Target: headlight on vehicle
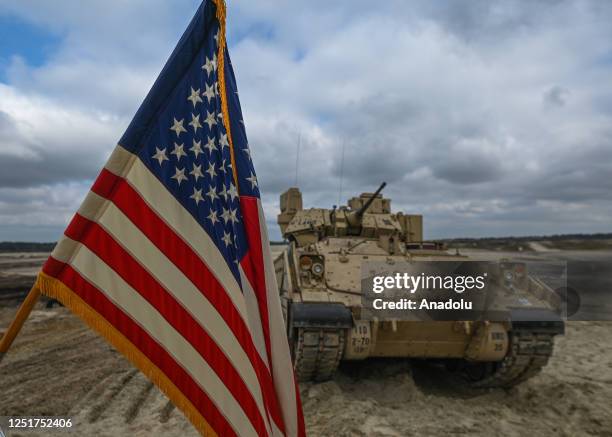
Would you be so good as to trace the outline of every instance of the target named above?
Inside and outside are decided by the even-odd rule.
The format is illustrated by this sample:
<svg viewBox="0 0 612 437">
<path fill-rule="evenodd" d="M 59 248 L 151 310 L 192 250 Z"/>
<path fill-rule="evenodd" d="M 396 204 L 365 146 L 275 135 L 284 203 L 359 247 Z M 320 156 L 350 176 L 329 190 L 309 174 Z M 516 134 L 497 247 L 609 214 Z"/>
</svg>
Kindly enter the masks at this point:
<svg viewBox="0 0 612 437">
<path fill-rule="evenodd" d="M 300 257 L 300 265 L 301 269 L 306 270 L 310 270 L 313 264 L 313 261 L 311 257 L 307 256 L 304 256 Z"/>
<path fill-rule="evenodd" d="M 320 276 L 322 275 L 324 271 L 324 267 L 323 264 L 319 263 L 314 263 L 312 266 L 312 271 L 314 275 Z"/>
</svg>

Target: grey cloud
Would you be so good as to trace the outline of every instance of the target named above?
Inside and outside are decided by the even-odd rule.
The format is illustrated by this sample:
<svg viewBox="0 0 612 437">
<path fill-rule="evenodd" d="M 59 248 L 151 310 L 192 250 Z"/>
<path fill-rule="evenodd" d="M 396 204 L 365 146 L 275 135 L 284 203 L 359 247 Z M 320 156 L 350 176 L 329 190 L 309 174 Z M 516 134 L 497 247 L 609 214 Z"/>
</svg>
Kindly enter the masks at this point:
<svg viewBox="0 0 612 437">
<path fill-rule="evenodd" d="M 565 106 L 567 99 L 569 95 L 569 90 L 560 86 L 556 85 L 553 86 L 544 93 L 542 99 L 545 106 L 554 107 L 561 107 Z"/>
<path fill-rule="evenodd" d="M 457 157 L 449 156 L 448 159 L 438 164 L 433 164 L 433 175 L 439 178 L 452 183 L 463 184 L 470 184 L 495 181 L 501 179 L 503 170 L 500 162 L 490 160 L 476 154 L 476 155 Z"/>
<path fill-rule="evenodd" d="M 47 184 L 93 179 L 100 169 L 112 144 L 104 145 L 93 136 L 88 135 L 86 128 L 81 131 L 82 136 L 72 139 L 66 138 L 66 143 L 59 144 L 56 139 L 38 138 L 24 134 L 23 129 L 17 128 L 17 121 L 4 111 L 0 111 L 0 188 L 7 187 L 34 187 Z"/>
<path fill-rule="evenodd" d="M 451 1 L 433 2 L 421 2 L 421 6 L 430 17 L 441 22 L 445 28 L 468 41 L 483 39 L 490 41 L 514 35 L 535 26 L 544 21 L 543 16 L 559 11 L 558 7 L 563 4 L 565 0 L 547 0 L 528 2 L 517 0 L 511 0 L 499 2 L 492 2 L 485 0 L 478 0 L 467 3 L 460 3 Z"/>
<path fill-rule="evenodd" d="M 87 179 L 92 180 L 99 171 L 103 163 L 102 159 L 94 159 L 87 153 L 54 155 L 48 151 L 36 150 L 37 155 L 32 158 L 27 158 L 12 156 L 0 156 L 0 187 L 29 187 L 45 184 Z"/>
</svg>

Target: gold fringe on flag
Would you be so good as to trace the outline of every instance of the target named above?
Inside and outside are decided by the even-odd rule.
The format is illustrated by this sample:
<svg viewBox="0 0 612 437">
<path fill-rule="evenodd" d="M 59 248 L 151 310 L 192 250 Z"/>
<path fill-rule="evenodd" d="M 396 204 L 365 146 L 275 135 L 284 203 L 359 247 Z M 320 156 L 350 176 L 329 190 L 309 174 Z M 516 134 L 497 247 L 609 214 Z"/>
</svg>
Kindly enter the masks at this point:
<svg viewBox="0 0 612 437">
<path fill-rule="evenodd" d="M 163 372 L 152 362 L 132 343 L 110 323 L 93 309 L 66 285 L 59 280 L 40 272 L 35 285 L 39 287 L 40 291 L 47 296 L 56 299 L 78 316 L 92 329 L 97 332 L 120 352 L 144 374 L 179 408 L 202 435 L 208 437 L 214 437 L 218 435 L 195 407 Z"/>
<path fill-rule="evenodd" d="M 219 22 L 220 26 L 218 42 L 217 69 L 222 111 L 222 121 L 226 129 L 230 151 L 233 179 L 237 190 L 239 189 L 238 185 L 236 164 L 235 163 L 235 155 L 231 133 L 229 113 L 226 90 L 224 53 L 226 46 L 226 6 L 224 0 L 212 0 L 216 6 L 216 16 Z"/>
</svg>

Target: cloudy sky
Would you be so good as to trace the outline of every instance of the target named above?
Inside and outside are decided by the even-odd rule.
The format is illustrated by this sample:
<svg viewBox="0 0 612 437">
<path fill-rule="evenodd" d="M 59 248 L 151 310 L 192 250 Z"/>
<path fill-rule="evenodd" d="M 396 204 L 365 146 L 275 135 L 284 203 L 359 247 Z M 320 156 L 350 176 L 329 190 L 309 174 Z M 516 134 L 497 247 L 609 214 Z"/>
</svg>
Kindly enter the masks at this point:
<svg viewBox="0 0 612 437">
<path fill-rule="evenodd" d="M 253 157 L 258 173 L 272 238 L 280 238 L 275 222 L 279 193 L 295 183 L 296 143 L 301 138 L 298 181 L 306 206 L 329 206 L 362 191 L 372 191 L 384 179 L 393 209 L 424 214 L 426 238 L 543 234 L 612 231 L 612 2 L 602 1 L 360 1 L 232 1 L 228 1 L 228 38 Z M 0 0 L 0 240 L 52 241 L 57 239 L 141 102 L 199 4 L 197 0 Z"/>
</svg>

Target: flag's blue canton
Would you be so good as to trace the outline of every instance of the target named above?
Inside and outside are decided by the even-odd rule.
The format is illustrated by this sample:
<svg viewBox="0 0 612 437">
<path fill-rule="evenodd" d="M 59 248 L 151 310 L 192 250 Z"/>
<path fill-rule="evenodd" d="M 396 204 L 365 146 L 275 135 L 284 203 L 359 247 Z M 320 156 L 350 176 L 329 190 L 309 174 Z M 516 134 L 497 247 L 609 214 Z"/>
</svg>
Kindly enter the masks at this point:
<svg viewBox="0 0 612 437">
<path fill-rule="evenodd" d="M 241 213 L 239 196 L 260 196 L 247 142 L 234 78 L 229 57 L 225 57 L 226 83 L 236 165 L 237 169 L 232 168 L 230 147 L 226 130 L 223 124 L 218 76 L 218 23 L 215 22 L 210 28 L 196 57 L 151 125 L 138 156 L 189 212 L 193 215 L 219 248 L 235 276 L 239 280 L 238 263 L 247 251 L 247 247 Z M 234 186 L 233 169 L 237 173 L 239 187 Z"/>
</svg>

